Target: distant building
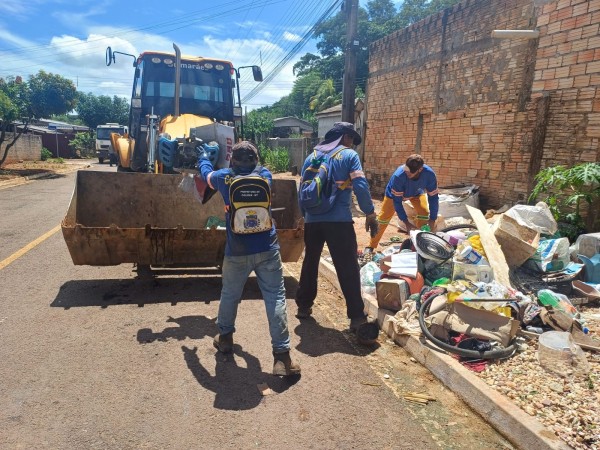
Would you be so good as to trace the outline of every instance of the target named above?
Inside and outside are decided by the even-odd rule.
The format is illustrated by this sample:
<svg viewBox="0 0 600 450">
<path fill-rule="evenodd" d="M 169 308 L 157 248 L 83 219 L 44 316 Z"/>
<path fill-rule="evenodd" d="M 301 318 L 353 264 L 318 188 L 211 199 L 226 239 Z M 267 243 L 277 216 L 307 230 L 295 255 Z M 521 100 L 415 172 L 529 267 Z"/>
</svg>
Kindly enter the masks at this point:
<svg viewBox="0 0 600 450">
<path fill-rule="evenodd" d="M 313 127 L 309 122 L 295 117 L 284 117 L 272 120 L 274 124 L 272 136 L 274 137 L 287 138 L 294 134 L 299 134 L 311 138 L 314 132 Z"/>
<path fill-rule="evenodd" d="M 28 124 L 28 134 L 41 136 L 42 146 L 50 151 L 54 157 L 73 158 L 77 156 L 74 151 L 70 146 L 70 141 L 75 137 L 77 133 L 90 131 L 89 127 L 70 124 L 63 122 L 46 119 L 34 120 Z M 21 124 L 16 124 L 17 129 L 21 129 L 25 126 Z"/>
</svg>

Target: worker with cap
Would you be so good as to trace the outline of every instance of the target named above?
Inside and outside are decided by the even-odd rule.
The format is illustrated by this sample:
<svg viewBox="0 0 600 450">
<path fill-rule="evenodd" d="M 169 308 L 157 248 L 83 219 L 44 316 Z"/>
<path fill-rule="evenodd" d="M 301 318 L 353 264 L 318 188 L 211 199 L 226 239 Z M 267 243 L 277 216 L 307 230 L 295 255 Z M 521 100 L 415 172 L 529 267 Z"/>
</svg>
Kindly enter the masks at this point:
<svg viewBox="0 0 600 450">
<path fill-rule="evenodd" d="M 422 155 L 412 154 L 407 159 L 405 164 L 398 167 L 392 175 L 386 187 L 385 194 L 377 220 L 379 225 L 378 233 L 371 237 L 370 243 L 364 252 L 373 252 L 377 247 L 384 232 L 395 212 L 404 224 L 407 232 L 420 228 L 424 225 L 428 225 L 431 231 L 435 231 L 435 223 L 438 217 L 439 203 L 439 193 L 436 175 L 432 168 L 425 164 Z M 416 216 L 414 225 L 409 219 L 403 205 L 403 200 L 408 200 L 415 210 Z"/>
<path fill-rule="evenodd" d="M 219 332 L 214 339 L 214 346 L 222 353 L 233 353 L 233 338 L 237 313 L 244 286 L 251 272 L 255 273 L 265 304 L 274 359 L 273 374 L 283 376 L 296 375 L 300 374 L 300 366 L 290 358 L 290 335 L 288 330 L 286 297 L 280 248 L 274 222 L 268 230 L 252 233 L 238 234 L 232 228 L 230 217 L 232 207 L 230 200 L 230 186 L 236 176 L 250 175 L 256 173 L 271 184 L 272 178 L 271 172 L 263 167 L 257 167 L 259 160 L 258 152 L 255 146 L 246 140 L 233 145 L 232 152 L 231 167 L 215 170 L 206 151 L 201 155 L 198 163 L 200 175 L 210 188 L 219 192 L 224 200 L 226 212 L 226 237 L 225 253 L 222 266 L 222 285 L 217 322 Z"/>
<path fill-rule="evenodd" d="M 315 147 L 315 154 L 329 155 L 329 166 L 332 177 L 339 189 L 332 207 L 325 213 L 316 214 L 306 210 L 302 210 L 305 222 L 304 233 L 305 253 L 295 300 L 298 307 L 297 317 L 301 319 L 310 318 L 317 291 L 319 263 L 324 244 L 327 244 L 346 304 L 347 316 L 350 320 L 350 330 L 360 336 L 359 327 L 368 322 L 365 314 L 360 282 L 360 270 L 357 257 L 358 246 L 354 226 L 352 211 L 352 192 L 354 192 L 360 209 L 366 215 L 365 228 L 374 235 L 377 231 L 378 225 L 369 187 L 362 168 L 359 157 L 353 146 L 361 144 L 361 137 L 350 122 L 337 122 L 325 135 L 324 140 Z M 314 153 L 306 157 L 301 174 L 313 163 Z"/>
</svg>

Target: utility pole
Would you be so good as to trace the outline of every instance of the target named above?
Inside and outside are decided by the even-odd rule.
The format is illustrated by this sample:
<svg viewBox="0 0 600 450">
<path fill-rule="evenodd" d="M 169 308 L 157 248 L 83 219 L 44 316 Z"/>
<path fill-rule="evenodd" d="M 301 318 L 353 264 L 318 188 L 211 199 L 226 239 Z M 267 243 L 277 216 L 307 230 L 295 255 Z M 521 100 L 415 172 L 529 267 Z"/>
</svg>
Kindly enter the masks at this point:
<svg viewBox="0 0 600 450">
<path fill-rule="evenodd" d="M 343 83 L 342 104 L 342 121 L 352 123 L 354 123 L 355 95 L 357 52 L 359 47 L 359 43 L 357 33 L 358 0 L 344 0 L 347 16 L 347 30 L 345 54 L 345 63 Z"/>
</svg>

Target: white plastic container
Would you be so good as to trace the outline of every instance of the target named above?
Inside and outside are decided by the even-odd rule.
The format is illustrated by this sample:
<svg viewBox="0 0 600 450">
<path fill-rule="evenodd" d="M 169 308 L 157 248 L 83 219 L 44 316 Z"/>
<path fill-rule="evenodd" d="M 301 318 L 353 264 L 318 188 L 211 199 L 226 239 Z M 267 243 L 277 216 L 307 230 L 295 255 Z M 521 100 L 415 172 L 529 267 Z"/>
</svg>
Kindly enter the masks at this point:
<svg viewBox="0 0 600 450">
<path fill-rule="evenodd" d="M 570 332 L 549 331 L 542 333 L 539 337 L 539 345 L 537 357 L 540 364 L 544 369 L 562 376 L 567 376 L 571 373 L 580 376 L 585 376 L 589 373 L 590 367 L 583 350 L 574 341 Z"/>
<path fill-rule="evenodd" d="M 482 255 L 476 251 L 469 245 L 465 245 L 460 251 L 459 256 L 462 259 L 471 264 L 476 264 L 480 263 L 482 259 Z"/>
</svg>

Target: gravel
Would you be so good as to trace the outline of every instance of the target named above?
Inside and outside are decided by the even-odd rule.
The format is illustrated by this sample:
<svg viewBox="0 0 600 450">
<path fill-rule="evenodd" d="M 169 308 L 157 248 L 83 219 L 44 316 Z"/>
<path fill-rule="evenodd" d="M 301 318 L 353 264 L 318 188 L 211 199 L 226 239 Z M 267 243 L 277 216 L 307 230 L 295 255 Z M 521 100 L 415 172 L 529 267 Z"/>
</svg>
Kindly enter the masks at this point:
<svg viewBox="0 0 600 450">
<path fill-rule="evenodd" d="M 523 411 L 536 418 L 565 442 L 575 449 L 600 449 L 600 353 L 584 351 L 591 369 L 587 375 L 579 376 L 571 371 L 563 377 L 545 370 L 537 360 L 538 343 L 536 338 L 524 343 L 523 350 L 507 360 L 492 363 L 482 372 L 478 374 L 489 386 L 513 400 Z M 586 320 L 592 334 L 598 336 L 600 321 L 594 318 Z M 598 308 L 587 310 L 597 315 Z"/>
</svg>

